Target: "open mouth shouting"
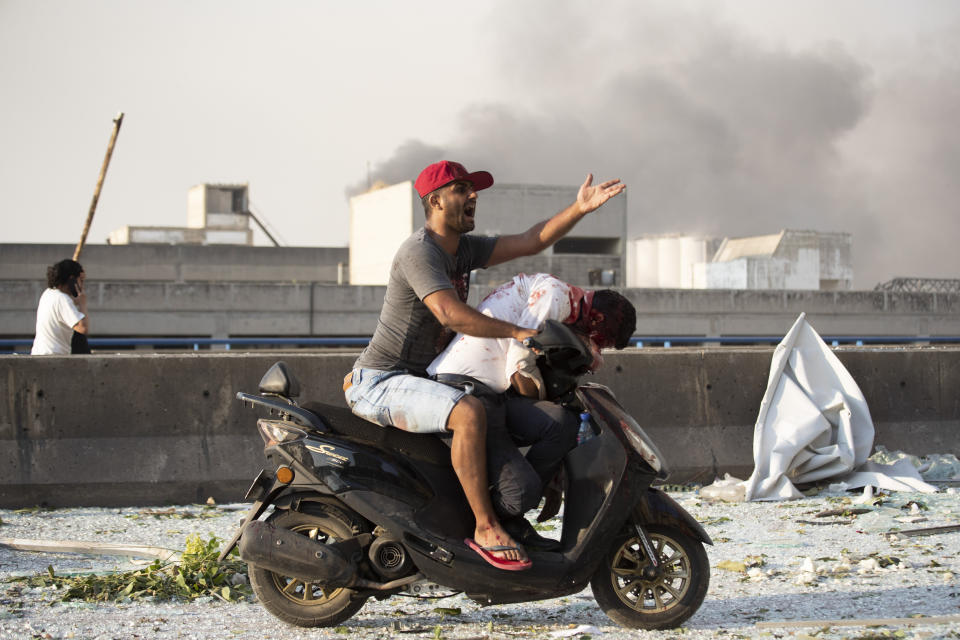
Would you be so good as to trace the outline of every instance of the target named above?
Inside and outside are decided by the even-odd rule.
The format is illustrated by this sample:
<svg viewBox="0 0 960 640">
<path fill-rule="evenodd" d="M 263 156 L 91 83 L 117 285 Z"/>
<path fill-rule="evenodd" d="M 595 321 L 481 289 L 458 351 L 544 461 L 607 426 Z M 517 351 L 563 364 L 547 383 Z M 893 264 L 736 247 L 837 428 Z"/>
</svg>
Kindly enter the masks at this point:
<svg viewBox="0 0 960 640">
<path fill-rule="evenodd" d="M 467 203 L 464 207 L 462 211 L 462 216 L 465 226 L 472 230 L 475 226 L 475 204 L 471 203 Z"/>
</svg>

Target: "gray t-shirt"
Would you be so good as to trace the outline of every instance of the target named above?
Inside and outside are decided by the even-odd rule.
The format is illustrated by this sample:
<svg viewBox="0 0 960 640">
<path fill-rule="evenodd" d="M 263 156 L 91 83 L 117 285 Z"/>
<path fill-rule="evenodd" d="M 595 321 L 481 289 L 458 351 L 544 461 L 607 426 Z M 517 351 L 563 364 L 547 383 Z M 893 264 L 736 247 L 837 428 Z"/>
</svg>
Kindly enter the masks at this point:
<svg viewBox="0 0 960 640">
<path fill-rule="evenodd" d="M 426 368 L 436 355 L 442 351 L 453 335 L 453 331 L 445 330 L 422 300 L 431 293 L 447 289 L 455 289 L 460 299 L 466 303 L 469 287 L 470 274 L 473 269 L 485 267 L 497 241 L 496 237 L 461 236 L 456 256 L 452 256 L 442 249 L 422 227 L 409 237 L 398 250 L 394 259 L 377 328 L 370 343 L 355 363 L 355 367 L 388 370 L 406 369 L 417 375 L 426 375 Z"/>
</svg>

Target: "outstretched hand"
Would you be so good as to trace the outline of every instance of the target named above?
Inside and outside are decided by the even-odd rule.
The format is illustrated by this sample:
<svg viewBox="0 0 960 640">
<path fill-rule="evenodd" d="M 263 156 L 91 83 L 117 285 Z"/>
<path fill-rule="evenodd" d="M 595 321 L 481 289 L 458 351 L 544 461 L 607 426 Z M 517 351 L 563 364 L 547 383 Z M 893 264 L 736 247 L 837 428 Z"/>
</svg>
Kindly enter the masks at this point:
<svg viewBox="0 0 960 640">
<path fill-rule="evenodd" d="M 592 185 L 593 178 L 593 174 L 588 174 L 587 178 L 579 190 L 577 197 L 577 202 L 583 213 L 589 213 L 595 210 L 601 206 L 608 200 L 624 191 L 626 187 L 619 179 L 615 179 L 606 181 L 597 185 Z"/>
</svg>

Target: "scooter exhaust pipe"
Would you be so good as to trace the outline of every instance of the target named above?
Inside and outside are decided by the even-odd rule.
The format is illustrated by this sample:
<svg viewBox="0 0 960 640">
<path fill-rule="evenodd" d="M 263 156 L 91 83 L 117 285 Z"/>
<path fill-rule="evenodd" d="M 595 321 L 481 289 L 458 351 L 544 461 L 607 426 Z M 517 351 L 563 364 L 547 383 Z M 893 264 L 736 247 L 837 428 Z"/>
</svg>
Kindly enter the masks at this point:
<svg viewBox="0 0 960 640">
<path fill-rule="evenodd" d="M 352 553 L 341 547 L 356 548 L 356 541 L 350 540 L 339 543 L 325 544 L 289 530 L 275 527 L 271 524 L 254 520 L 245 526 L 239 541 L 239 553 L 243 561 L 269 570 L 280 575 L 294 578 L 308 582 L 316 582 L 332 588 L 349 587 L 357 581 L 357 565 L 349 559 Z"/>
</svg>

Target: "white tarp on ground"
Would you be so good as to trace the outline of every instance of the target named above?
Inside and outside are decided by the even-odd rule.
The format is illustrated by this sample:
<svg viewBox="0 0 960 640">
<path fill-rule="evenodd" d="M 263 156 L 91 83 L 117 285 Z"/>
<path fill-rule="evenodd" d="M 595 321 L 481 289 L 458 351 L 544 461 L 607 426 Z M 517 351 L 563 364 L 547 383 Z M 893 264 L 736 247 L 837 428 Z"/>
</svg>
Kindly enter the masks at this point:
<svg viewBox="0 0 960 640">
<path fill-rule="evenodd" d="M 874 427 L 866 401 L 857 384 L 802 314 L 774 351 L 767 386 L 755 427 L 753 449 L 755 469 L 745 484 L 745 500 L 783 500 L 803 497 L 793 483 L 810 483 L 822 481 L 843 482 L 852 488 L 870 485 L 893 490 L 936 491 L 935 487 L 925 483 L 912 465 L 886 466 L 867 461 L 873 445 Z"/>
</svg>

